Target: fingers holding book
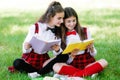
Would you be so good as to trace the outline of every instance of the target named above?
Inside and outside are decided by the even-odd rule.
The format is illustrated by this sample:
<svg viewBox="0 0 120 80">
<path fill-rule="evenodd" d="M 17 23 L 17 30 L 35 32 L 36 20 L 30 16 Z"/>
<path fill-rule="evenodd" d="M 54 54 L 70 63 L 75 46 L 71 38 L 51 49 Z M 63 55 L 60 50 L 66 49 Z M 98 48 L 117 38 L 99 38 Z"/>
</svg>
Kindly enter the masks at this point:
<svg viewBox="0 0 120 80">
<path fill-rule="evenodd" d="M 75 57 L 80 50 L 76 48 L 77 49 L 75 49 L 71 52 L 71 56 L 74 57 Z"/>
<path fill-rule="evenodd" d="M 88 49 L 92 49 L 94 44 L 93 42 L 91 43 L 87 46 Z"/>
<path fill-rule="evenodd" d="M 60 48 L 61 47 L 57 44 L 55 44 L 50 47 L 57 52 L 59 52 Z"/>
<path fill-rule="evenodd" d="M 25 42 L 24 44 L 24 48 L 27 50 L 31 48 L 32 47 L 30 43 L 29 42 Z"/>
<path fill-rule="evenodd" d="M 94 52 L 94 44 L 92 43 L 88 45 L 87 48 L 92 52 Z"/>
</svg>

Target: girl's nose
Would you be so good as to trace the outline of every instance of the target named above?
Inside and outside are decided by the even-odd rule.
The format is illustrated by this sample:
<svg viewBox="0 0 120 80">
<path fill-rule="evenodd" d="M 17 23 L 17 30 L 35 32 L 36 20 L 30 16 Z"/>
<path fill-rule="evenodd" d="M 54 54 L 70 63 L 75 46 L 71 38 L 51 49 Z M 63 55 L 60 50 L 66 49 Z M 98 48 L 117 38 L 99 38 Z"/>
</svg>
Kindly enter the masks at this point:
<svg viewBox="0 0 120 80">
<path fill-rule="evenodd" d="M 63 23 L 63 19 L 61 19 L 61 23 Z"/>
</svg>

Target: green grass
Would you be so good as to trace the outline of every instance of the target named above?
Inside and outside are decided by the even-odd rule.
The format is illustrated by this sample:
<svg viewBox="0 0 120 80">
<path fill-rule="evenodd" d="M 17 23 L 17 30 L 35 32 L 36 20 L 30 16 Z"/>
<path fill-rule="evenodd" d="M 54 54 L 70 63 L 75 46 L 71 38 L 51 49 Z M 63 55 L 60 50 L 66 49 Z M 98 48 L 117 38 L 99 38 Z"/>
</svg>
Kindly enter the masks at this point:
<svg viewBox="0 0 120 80">
<path fill-rule="evenodd" d="M 119 80 L 120 76 L 120 47 L 119 49 L 120 43 L 120 31 L 119 33 L 120 28 L 120 24 L 119 19 L 120 21 L 120 15 L 119 17 L 120 10 L 118 9 L 98 9 L 96 10 L 91 10 L 79 11 L 78 13 L 80 20 L 81 25 L 89 27 L 90 30 L 94 39 L 95 39 L 95 45 L 98 52 L 98 53 L 95 58 L 98 60 L 101 58 L 105 58 L 108 62 L 109 63 L 108 67 L 95 78 L 94 80 Z M 0 11 L 0 52 L 0 80 L 30 80 L 26 74 L 22 74 L 18 73 L 12 74 L 7 71 L 7 67 L 11 65 L 14 59 L 21 57 L 22 51 L 22 43 L 28 31 L 29 26 L 37 21 L 41 14 L 40 11 L 29 12 L 25 11 L 19 11 L 13 10 L 15 11 L 10 10 L 8 11 Z M 93 80 L 89 77 L 85 78 L 88 80 Z"/>
</svg>

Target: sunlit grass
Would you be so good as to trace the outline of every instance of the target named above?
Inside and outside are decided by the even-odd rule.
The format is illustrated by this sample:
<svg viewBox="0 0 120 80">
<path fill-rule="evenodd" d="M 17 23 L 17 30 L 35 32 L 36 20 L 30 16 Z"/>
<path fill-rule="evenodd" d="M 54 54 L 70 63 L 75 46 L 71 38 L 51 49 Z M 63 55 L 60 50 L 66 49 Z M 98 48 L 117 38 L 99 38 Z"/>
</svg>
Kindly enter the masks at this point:
<svg viewBox="0 0 120 80">
<path fill-rule="evenodd" d="M 118 9 L 93 9 L 91 10 L 79 11 L 78 13 L 81 25 L 84 26 L 88 27 L 90 30 L 94 39 L 95 39 L 95 46 L 98 52 L 97 56 L 95 57 L 97 60 L 101 58 L 105 58 L 108 61 L 109 65 L 104 71 L 100 73 L 98 77 L 93 80 L 119 80 L 120 76 L 120 54 L 119 55 L 120 49 L 119 47 L 120 43 L 120 22 L 119 24 L 120 16 L 119 17 L 120 10 Z M 0 72 L 0 80 L 30 80 L 26 74 L 22 74 L 18 73 L 12 74 L 7 71 L 7 67 L 11 65 L 12 65 L 13 60 L 19 57 L 21 57 L 22 51 L 22 43 L 28 31 L 29 26 L 35 23 L 42 13 L 39 11 L 33 11 L 35 12 L 29 11 L 31 12 L 25 11 L 0 11 L 0 34 Z M 89 78 L 89 77 L 85 79 L 91 80 L 93 79 Z"/>
<path fill-rule="evenodd" d="M 89 27 L 90 30 L 94 39 L 95 39 L 95 46 L 98 52 L 97 56 L 95 56 L 96 59 L 105 58 L 108 62 L 109 64 L 107 68 L 96 77 L 97 78 L 92 79 L 89 77 L 85 79 L 90 80 L 119 80 L 120 76 L 120 46 L 120 20 L 120 9 L 119 5 L 120 1 L 118 0 L 108 0 L 110 1 L 105 0 L 103 1 L 97 0 L 91 1 L 93 0 L 82 0 L 78 1 L 72 0 L 66 2 L 66 0 L 57 0 L 60 1 L 63 5 L 64 6 L 71 6 L 74 8 L 75 8 L 78 13 L 81 25 L 84 26 Z M 51 1 L 52 0 L 46 0 L 43 2 L 40 0 L 31 1 L 27 0 L 15 0 L 17 1 L 11 0 L 12 1 L 6 0 L 0 0 L 0 47 L 0 80 L 30 80 L 26 74 L 22 74 L 18 73 L 12 74 L 7 71 L 7 67 L 11 65 L 12 65 L 13 60 L 21 56 L 22 52 L 22 43 L 28 31 L 28 29 L 30 25 L 35 23 L 41 15 L 41 14 L 46 8 Z M 44 5 L 39 5 L 41 4 L 46 4 Z M 5 4 L 2 3 L 4 2 Z"/>
</svg>

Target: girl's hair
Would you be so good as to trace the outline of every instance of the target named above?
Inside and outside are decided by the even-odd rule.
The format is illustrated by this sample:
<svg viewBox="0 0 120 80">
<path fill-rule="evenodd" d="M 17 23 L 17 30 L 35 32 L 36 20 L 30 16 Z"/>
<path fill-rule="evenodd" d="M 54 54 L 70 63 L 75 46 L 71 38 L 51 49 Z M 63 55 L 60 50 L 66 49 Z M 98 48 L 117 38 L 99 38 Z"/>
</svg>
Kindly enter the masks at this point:
<svg viewBox="0 0 120 80">
<path fill-rule="evenodd" d="M 48 7 L 46 11 L 40 18 L 38 21 L 39 22 L 45 23 L 50 21 L 50 18 L 55 16 L 56 14 L 57 13 L 64 12 L 64 10 L 60 3 L 56 1 L 53 1 Z"/>
<path fill-rule="evenodd" d="M 48 7 L 45 13 L 42 15 L 38 21 L 39 22 L 44 23 L 48 23 L 50 20 L 50 18 L 55 16 L 57 12 L 58 13 L 64 12 L 64 10 L 62 6 L 59 2 L 55 1 L 53 1 Z M 58 38 L 60 38 L 61 33 L 60 32 L 60 28 L 55 26 L 55 30 L 56 28 L 55 32 L 55 36 Z"/>
<path fill-rule="evenodd" d="M 86 35 L 84 31 L 83 27 L 81 27 L 79 22 L 77 13 L 76 12 L 73 8 L 69 7 L 66 7 L 64 10 L 64 15 L 65 13 L 64 18 L 64 20 L 73 16 L 76 17 L 76 24 L 75 29 L 76 31 L 79 35 L 81 40 L 85 40 L 86 39 Z M 63 23 L 61 27 L 61 32 L 62 36 L 61 37 L 62 41 L 61 45 L 63 49 L 66 47 L 66 33 L 68 29 L 65 27 L 65 23 Z"/>
</svg>

